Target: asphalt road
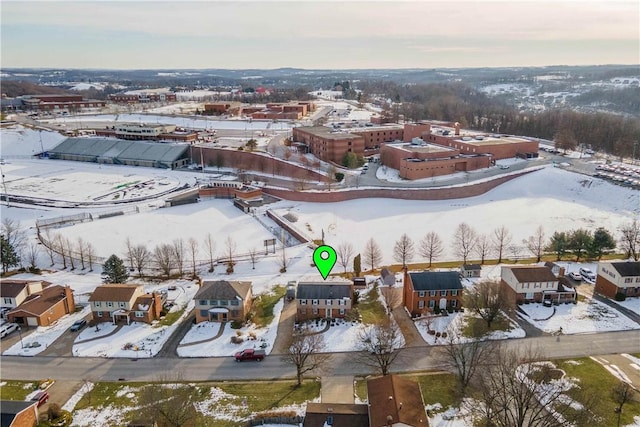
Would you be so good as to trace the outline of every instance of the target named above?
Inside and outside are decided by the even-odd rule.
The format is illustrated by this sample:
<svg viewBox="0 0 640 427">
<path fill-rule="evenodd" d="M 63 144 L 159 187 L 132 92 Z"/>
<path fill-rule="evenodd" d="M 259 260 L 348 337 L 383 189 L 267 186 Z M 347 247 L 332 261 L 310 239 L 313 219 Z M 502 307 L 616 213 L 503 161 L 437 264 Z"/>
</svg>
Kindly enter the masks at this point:
<svg viewBox="0 0 640 427">
<path fill-rule="evenodd" d="M 42 378 L 53 377 L 59 380 L 124 381 L 147 381 L 158 380 L 161 374 L 172 371 L 179 372 L 186 381 L 273 379 L 291 378 L 295 376 L 294 368 L 277 356 L 269 356 L 262 362 L 244 362 L 240 365 L 230 357 L 175 359 L 177 358 L 123 359 L 57 357 L 32 357 L 2 356 L 0 366 L 0 378 L 7 379 L 38 380 Z M 640 353 L 640 330 L 625 331 L 552 337 L 545 336 L 535 338 L 506 340 L 502 342 L 506 346 L 520 349 L 530 347 L 538 350 L 548 358 L 568 358 L 619 353 Z M 438 350 L 438 346 L 421 346 L 403 349 L 400 361 L 394 368 L 393 372 L 401 372 L 442 369 L 435 355 Z M 336 375 L 364 375 L 373 373 L 359 361 L 356 353 L 349 352 L 331 354 L 329 362 L 324 370 L 315 374 L 319 376 Z"/>
</svg>

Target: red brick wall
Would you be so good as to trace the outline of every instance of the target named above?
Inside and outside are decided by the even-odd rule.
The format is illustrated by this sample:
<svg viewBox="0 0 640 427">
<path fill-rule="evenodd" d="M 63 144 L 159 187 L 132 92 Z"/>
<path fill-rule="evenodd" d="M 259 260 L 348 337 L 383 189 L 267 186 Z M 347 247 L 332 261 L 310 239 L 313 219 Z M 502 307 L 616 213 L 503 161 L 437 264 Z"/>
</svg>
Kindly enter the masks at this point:
<svg viewBox="0 0 640 427">
<path fill-rule="evenodd" d="M 400 161 L 399 176 L 403 178 L 411 180 L 446 175 L 462 171 L 470 171 L 491 166 L 491 158 L 488 156 L 481 157 L 445 159 L 439 160 L 433 160 L 422 162 L 413 162 L 406 159 Z"/>
<path fill-rule="evenodd" d="M 366 198 L 387 198 L 411 200 L 442 200 L 472 197 L 483 194 L 503 183 L 531 172 L 532 171 L 525 171 L 520 173 L 512 175 L 500 177 L 493 180 L 464 186 L 444 188 L 414 189 L 383 188 L 375 189 L 354 189 L 346 191 L 306 192 L 271 188 L 267 187 L 263 188 L 263 192 L 283 199 L 296 201 L 319 202 L 336 202 Z"/>
<path fill-rule="evenodd" d="M 364 145 L 365 149 L 371 149 L 377 146 L 382 146 L 383 143 L 398 140 L 402 140 L 403 136 L 403 128 L 394 128 L 390 127 L 388 128 L 379 128 L 375 129 L 357 128 L 347 129 L 351 133 L 361 135 L 364 140 Z"/>
<path fill-rule="evenodd" d="M 313 314 L 313 307 L 308 307 L 304 306 L 307 308 L 297 308 L 296 319 L 298 321 L 302 321 L 315 319 L 320 318 L 327 318 L 326 309 L 322 308 L 318 308 L 317 314 Z M 345 314 L 343 315 L 340 314 L 339 309 L 331 309 L 331 318 L 344 318 L 348 314 L 350 310 L 345 309 Z"/>
<path fill-rule="evenodd" d="M 596 279 L 595 292 L 599 293 L 610 298 L 615 298 L 615 294 L 620 291 L 616 284 L 607 280 L 604 276 L 598 275 Z M 628 297 L 640 297 L 640 292 L 634 292 L 634 288 L 627 288 L 626 295 Z"/>
<path fill-rule="evenodd" d="M 423 135 L 430 132 L 430 124 L 404 124 L 404 132 L 403 141 L 407 142 L 411 142 L 414 137 L 423 138 Z"/>
</svg>

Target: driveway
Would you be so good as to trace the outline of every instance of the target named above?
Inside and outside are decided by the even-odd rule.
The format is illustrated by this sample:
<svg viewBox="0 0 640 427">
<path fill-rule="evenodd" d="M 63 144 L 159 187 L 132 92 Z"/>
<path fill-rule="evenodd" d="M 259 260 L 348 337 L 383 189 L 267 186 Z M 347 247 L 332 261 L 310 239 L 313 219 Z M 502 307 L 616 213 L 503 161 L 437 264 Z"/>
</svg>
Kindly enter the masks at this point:
<svg viewBox="0 0 640 427">
<path fill-rule="evenodd" d="M 382 293 L 392 292 L 392 296 L 386 300 L 390 301 L 393 308 L 392 313 L 405 339 L 405 348 L 422 346 L 426 345 L 426 343 L 417 329 L 413 321 L 409 316 L 402 305 L 402 286 L 389 288 L 387 287 L 380 287 Z"/>
<path fill-rule="evenodd" d="M 284 309 L 282 310 L 278 326 L 277 336 L 276 337 L 271 354 L 286 354 L 289 347 L 292 341 L 292 335 L 294 327 L 296 310 L 296 304 L 295 300 L 289 301 L 288 302 L 285 297 Z"/>
</svg>

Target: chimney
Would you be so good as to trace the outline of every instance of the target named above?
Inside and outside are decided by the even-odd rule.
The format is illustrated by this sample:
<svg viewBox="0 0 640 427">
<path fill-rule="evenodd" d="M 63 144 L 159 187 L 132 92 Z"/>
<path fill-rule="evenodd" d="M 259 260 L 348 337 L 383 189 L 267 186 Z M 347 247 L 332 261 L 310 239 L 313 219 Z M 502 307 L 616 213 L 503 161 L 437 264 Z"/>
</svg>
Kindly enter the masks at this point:
<svg viewBox="0 0 640 427">
<path fill-rule="evenodd" d="M 455 122 L 454 126 L 455 130 L 455 135 L 458 136 L 460 135 L 460 126 L 459 122 Z"/>
<path fill-rule="evenodd" d="M 153 306 L 152 308 L 154 316 L 154 319 L 158 319 L 160 316 L 162 309 L 162 302 L 160 294 L 156 292 L 152 292 L 153 302 Z"/>
<path fill-rule="evenodd" d="M 558 277 L 564 277 L 565 275 L 565 267 L 561 267 L 559 268 Z"/>
<path fill-rule="evenodd" d="M 73 292 L 69 285 L 66 285 L 64 291 L 66 299 L 66 304 L 68 311 L 67 313 L 71 313 L 75 312 L 75 303 L 74 299 Z"/>
</svg>

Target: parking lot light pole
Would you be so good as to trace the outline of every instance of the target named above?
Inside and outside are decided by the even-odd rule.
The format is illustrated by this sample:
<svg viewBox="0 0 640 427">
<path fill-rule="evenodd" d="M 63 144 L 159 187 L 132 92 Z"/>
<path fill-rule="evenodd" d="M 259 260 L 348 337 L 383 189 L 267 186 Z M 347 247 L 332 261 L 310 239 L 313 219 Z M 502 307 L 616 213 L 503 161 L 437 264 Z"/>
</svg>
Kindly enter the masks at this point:
<svg viewBox="0 0 640 427">
<path fill-rule="evenodd" d="M 19 335 L 21 344 L 21 348 L 24 349 L 24 346 L 21 333 L 21 327 L 19 326 L 17 330 L 18 330 Z"/>
</svg>

